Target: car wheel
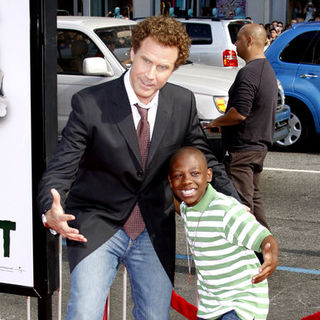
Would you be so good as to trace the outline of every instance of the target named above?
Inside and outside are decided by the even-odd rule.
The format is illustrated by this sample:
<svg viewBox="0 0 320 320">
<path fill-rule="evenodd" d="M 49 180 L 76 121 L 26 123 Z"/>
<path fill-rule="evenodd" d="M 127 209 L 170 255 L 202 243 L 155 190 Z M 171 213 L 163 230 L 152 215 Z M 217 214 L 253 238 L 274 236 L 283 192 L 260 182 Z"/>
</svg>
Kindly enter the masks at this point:
<svg viewBox="0 0 320 320">
<path fill-rule="evenodd" d="M 278 147 L 284 149 L 295 149 L 303 145 L 307 141 L 310 136 L 310 127 L 308 117 L 301 111 L 296 108 L 291 107 L 291 111 L 289 123 L 289 133 L 287 137 L 281 140 L 276 141 L 275 144 Z"/>
</svg>

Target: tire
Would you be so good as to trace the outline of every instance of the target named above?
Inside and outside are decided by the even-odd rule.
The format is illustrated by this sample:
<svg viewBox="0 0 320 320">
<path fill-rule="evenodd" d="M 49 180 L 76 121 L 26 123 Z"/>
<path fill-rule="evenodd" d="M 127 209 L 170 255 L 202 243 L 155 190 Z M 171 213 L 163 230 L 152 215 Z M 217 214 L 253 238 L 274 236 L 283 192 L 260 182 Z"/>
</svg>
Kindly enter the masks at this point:
<svg viewBox="0 0 320 320">
<path fill-rule="evenodd" d="M 310 120 L 309 113 L 306 112 L 306 108 L 301 108 L 301 104 L 299 108 L 292 106 L 291 111 L 289 123 L 289 134 L 285 139 L 279 140 L 274 143 L 275 146 L 281 149 L 290 150 L 295 150 L 301 147 L 306 145 L 312 133 L 313 124 Z"/>
</svg>

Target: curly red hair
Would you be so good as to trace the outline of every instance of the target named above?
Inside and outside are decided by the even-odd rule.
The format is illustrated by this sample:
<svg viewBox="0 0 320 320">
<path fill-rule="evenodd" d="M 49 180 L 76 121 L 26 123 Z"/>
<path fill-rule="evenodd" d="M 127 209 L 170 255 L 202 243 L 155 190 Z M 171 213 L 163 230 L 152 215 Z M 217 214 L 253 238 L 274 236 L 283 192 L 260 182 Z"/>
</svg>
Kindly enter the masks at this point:
<svg viewBox="0 0 320 320">
<path fill-rule="evenodd" d="M 135 25 L 132 32 L 131 46 L 135 53 L 140 47 L 141 42 L 146 38 L 150 36 L 161 44 L 165 46 L 173 46 L 177 47 L 179 52 L 178 57 L 175 63 L 175 68 L 177 68 L 181 65 L 185 63 L 189 55 L 189 49 L 191 41 L 187 33 L 184 25 L 180 22 L 173 18 L 160 15 L 147 18 L 136 25 Z"/>
</svg>

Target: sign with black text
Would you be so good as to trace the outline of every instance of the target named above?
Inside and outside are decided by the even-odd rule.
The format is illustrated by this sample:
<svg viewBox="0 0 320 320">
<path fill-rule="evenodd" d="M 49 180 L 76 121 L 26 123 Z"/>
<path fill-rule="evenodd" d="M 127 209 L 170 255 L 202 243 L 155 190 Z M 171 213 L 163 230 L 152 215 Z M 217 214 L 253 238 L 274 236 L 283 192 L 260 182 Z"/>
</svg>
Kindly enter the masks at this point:
<svg viewBox="0 0 320 320">
<path fill-rule="evenodd" d="M 0 11 L 0 130 L 0 255 L 0 283 L 31 287 L 34 285 L 33 247 L 32 198 L 32 173 L 31 150 L 31 119 L 30 40 L 30 24 L 29 1 L 20 1 L 2 0 Z"/>
</svg>

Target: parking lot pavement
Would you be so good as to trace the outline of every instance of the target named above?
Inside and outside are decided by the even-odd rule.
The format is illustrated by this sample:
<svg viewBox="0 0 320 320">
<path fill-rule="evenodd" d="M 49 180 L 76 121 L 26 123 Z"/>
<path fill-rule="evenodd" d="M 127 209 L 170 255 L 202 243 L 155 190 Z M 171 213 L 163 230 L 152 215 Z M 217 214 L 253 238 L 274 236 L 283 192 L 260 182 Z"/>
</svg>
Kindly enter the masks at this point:
<svg viewBox="0 0 320 320">
<path fill-rule="evenodd" d="M 261 184 L 267 215 L 273 232 L 279 243 L 280 251 L 279 267 L 270 280 L 270 314 L 268 319 L 300 319 L 305 316 L 320 311 L 320 291 L 318 290 L 320 282 L 320 266 L 319 261 L 320 253 L 319 224 L 320 220 L 319 213 L 320 202 L 319 193 L 320 166 L 319 153 L 284 153 L 270 152 L 266 160 Z"/>
<path fill-rule="evenodd" d="M 266 212 L 271 229 L 280 246 L 280 259 L 278 268 L 269 280 L 270 294 L 270 309 L 268 320 L 299 320 L 304 317 L 320 310 L 320 265 L 319 212 L 320 204 L 319 189 L 320 169 L 319 152 L 313 153 L 292 153 L 270 152 L 266 158 L 265 169 L 261 178 L 261 186 Z M 175 285 L 176 292 L 195 305 L 195 276 L 191 275 L 191 284 L 188 283 L 188 269 L 186 257 L 186 248 L 184 232 L 181 220 L 177 216 L 177 253 Z M 25 297 L 4 294 L 0 294 L 0 320 L 26 319 L 26 308 Z M 110 320 L 122 320 L 122 267 L 119 272 L 111 291 L 111 315 Z M 64 247 L 63 268 L 63 298 L 62 313 L 64 318 L 69 291 L 69 276 Z M 37 319 L 37 302 L 36 298 L 31 298 L 31 319 Z M 128 287 L 127 320 L 132 320 L 131 312 L 132 306 Z M 171 320 L 181 320 L 186 319 L 172 310 L 171 315 Z M 54 319 L 57 319 L 56 313 L 57 293 L 53 297 L 53 307 Z"/>
</svg>

